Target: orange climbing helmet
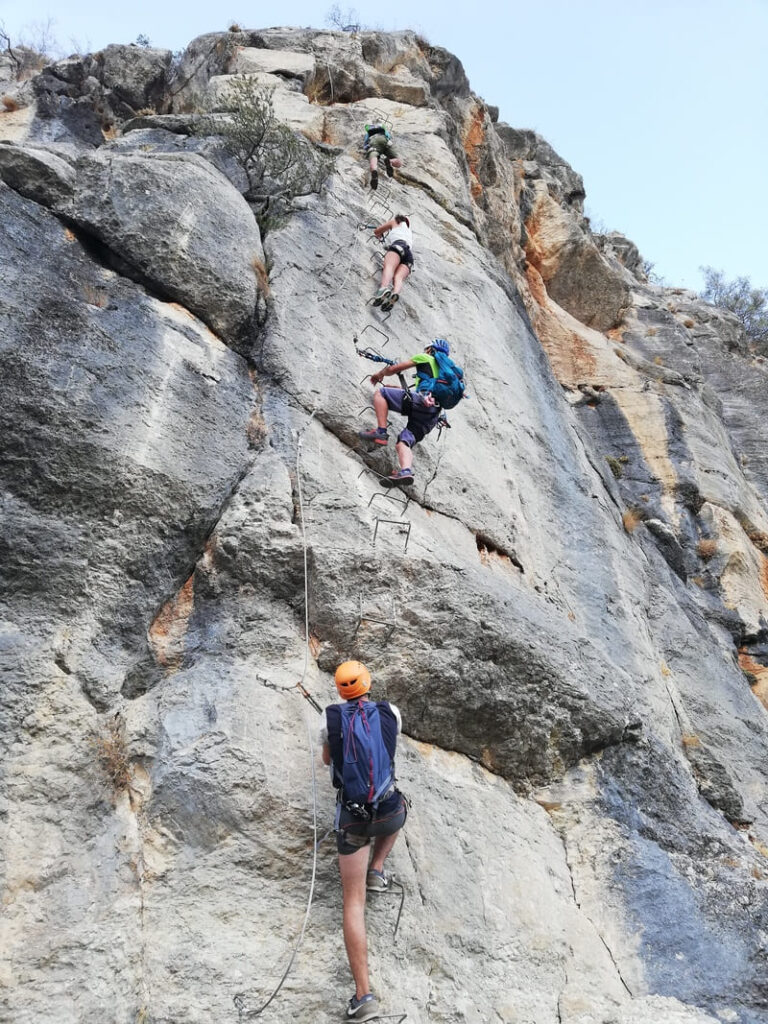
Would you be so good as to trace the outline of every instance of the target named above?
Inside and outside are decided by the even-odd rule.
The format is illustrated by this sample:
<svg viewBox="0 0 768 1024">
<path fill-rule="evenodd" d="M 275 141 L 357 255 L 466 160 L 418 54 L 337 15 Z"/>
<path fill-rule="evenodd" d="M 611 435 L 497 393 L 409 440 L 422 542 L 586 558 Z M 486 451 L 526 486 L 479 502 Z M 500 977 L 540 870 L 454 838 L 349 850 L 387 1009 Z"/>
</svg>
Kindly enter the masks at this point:
<svg viewBox="0 0 768 1024">
<path fill-rule="evenodd" d="M 347 661 L 339 665 L 335 673 L 335 681 L 338 692 L 341 697 L 348 700 L 363 696 L 371 689 L 371 677 L 367 667 L 358 661 Z"/>
</svg>

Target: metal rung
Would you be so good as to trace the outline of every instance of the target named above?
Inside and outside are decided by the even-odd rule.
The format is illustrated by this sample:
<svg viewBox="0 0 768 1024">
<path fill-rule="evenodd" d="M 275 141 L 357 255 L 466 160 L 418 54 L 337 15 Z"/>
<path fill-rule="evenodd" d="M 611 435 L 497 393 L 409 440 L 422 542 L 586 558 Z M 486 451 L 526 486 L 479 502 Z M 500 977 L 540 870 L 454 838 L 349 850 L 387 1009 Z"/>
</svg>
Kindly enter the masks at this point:
<svg viewBox="0 0 768 1024">
<path fill-rule="evenodd" d="M 363 607 L 362 594 L 359 594 L 359 613 L 358 620 L 354 629 L 354 634 L 356 635 L 364 621 L 389 627 L 384 642 L 388 642 L 397 626 L 396 619 L 396 609 L 394 597 L 391 597 L 392 605 L 392 612 L 391 619 L 387 620 L 370 614 L 366 615 L 363 611 Z"/>
<path fill-rule="evenodd" d="M 364 334 L 369 330 L 374 332 L 385 339 L 381 346 L 383 349 L 388 343 L 389 339 L 389 335 L 372 324 L 367 324 L 360 332 L 359 338 L 361 339 Z M 359 340 L 357 334 L 354 339 Z"/>
<path fill-rule="evenodd" d="M 368 507 L 370 508 L 375 498 L 384 498 L 394 502 L 403 506 L 403 514 L 406 514 L 411 498 L 403 494 L 396 494 L 392 493 L 395 488 L 391 488 L 384 490 L 375 492 L 369 500 Z"/>
<path fill-rule="evenodd" d="M 375 545 L 379 527 L 379 525 L 383 523 L 395 525 L 401 529 L 405 529 L 405 535 L 404 552 L 407 551 L 407 548 L 411 530 L 411 523 L 407 521 L 376 517 L 376 524 L 373 539 L 373 544 Z"/>
</svg>

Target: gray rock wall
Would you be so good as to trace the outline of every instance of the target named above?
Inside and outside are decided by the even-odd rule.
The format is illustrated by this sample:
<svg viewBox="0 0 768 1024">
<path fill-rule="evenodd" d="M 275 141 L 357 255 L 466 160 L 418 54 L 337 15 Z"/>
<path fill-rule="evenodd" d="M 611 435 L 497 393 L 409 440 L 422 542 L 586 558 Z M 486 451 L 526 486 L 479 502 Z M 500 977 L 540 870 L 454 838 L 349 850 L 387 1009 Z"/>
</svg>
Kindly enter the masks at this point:
<svg viewBox="0 0 768 1024">
<path fill-rule="evenodd" d="M 319 719 L 295 687 L 302 675 L 321 705 L 333 699 L 332 672 L 339 660 L 358 656 L 372 668 L 376 693 L 399 703 L 406 733 L 397 768 L 414 806 L 392 862 L 406 895 L 395 941 L 396 898 L 368 908 L 373 982 L 387 1009 L 411 1022 L 765 1022 L 768 688 L 764 370 L 730 320 L 690 295 L 647 285 L 628 239 L 593 237 L 582 215 L 582 179 L 535 133 L 506 127 L 470 90 L 458 59 L 414 35 L 273 30 L 209 35 L 194 41 L 146 113 L 133 117 L 167 63 L 164 54 L 123 47 L 45 71 L 28 125 L 0 148 L 2 468 L 2 888 L 2 1020 L 38 1022 L 250 1020 L 278 982 L 302 923 L 311 877 L 315 797 L 320 835 L 331 824 L 332 792 L 314 747 Z M 203 101 L 226 108 L 226 76 L 251 73 L 273 85 L 278 116 L 339 155 L 324 193 L 299 200 L 294 216 L 261 239 L 236 168 L 217 142 L 190 133 Z M 395 453 L 366 451 L 356 432 L 371 422 L 369 364 L 356 357 L 353 338 L 401 359 L 444 335 L 467 373 L 471 398 L 450 414 L 451 429 L 417 446 L 412 500 L 379 486 Z M 310 926 L 286 986 L 261 1020 L 336 1021 L 350 985 L 340 932 L 340 892 L 332 838 L 320 845 Z M 390 318 L 368 306 L 382 254 L 364 227 L 401 209 L 413 219 L 417 269 Z M 389 116 L 405 167 L 371 194 L 358 148 L 363 122 Z M 307 538 L 309 649 L 304 648 L 304 529 Z M 103 126 L 105 94 L 119 131 Z"/>
</svg>

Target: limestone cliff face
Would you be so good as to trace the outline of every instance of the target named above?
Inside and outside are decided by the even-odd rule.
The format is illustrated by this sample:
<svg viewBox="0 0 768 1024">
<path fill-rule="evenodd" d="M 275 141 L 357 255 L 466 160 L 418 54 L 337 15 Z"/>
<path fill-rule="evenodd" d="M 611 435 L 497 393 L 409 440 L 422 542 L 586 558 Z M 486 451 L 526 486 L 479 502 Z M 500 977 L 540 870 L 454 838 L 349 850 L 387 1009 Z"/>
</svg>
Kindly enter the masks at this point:
<svg viewBox="0 0 768 1024">
<path fill-rule="evenodd" d="M 505 125 L 470 89 L 458 59 L 414 35 L 271 29 L 195 39 L 175 70 L 169 53 L 125 46 L 62 62 L 6 90 L 12 101 L 0 116 L 2 535 L 2 1019 L 19 1023 L 249 1021 L 284 971 L 308 899 L 313 843 L 311 747 L 319 719 L 295 688 L 305 663 L 303 526 L 308 544 L 310 657 L 305 682 L 321 705 L 333 699 L 332 668 L 350 656 L 370 664 L 378 692 L 401 705 L 406 733 L 398 776 L 414 807 L 392 863 L 407 895 L 395 941 L 396 900 L 368 911 L 374 984 L 389 1013 L 407 1013 L 409 1023 L 767 1022 L 768 773 L 768 370 L 750 351 L 733 318 L 683 291 L 648 284 L 635 246 L 621 235 L 594 236 L 582 215 L 583 181 L 539 136 Z M 274 86 L 278 116 L 337 158 L 325 192 L 302 199 L 289 221 L 260 238 L 239 171 L 216 140 L 192 132 L 200 108 L 225 110 L 229 75 L 246 73 Z M 393 454 L 362 450 L 356 432 L 370 420 L 370 364 L 356 358 L 353 338 L 403 358 L 445 335 L 467 373 L 472 397 L 450 415 L 452 429 L 416 449 L 417 480 L 409 504 L 378 484 Z M 287 984 L 260 1020 L 333 1022 L 349 992 L 332 841 L 321 844 L 310 926 Z M 417 270 L 389 319 L 367 306 L 380 258 L 363 226 L 400 210 L 413 217 Z M 372 196 L 358 148 L 363 122 L 388 117 L 405 165 Z M 317 784 L 320 834 L 332 818 L 332 790 L 321 772 Z"/>
</svg>

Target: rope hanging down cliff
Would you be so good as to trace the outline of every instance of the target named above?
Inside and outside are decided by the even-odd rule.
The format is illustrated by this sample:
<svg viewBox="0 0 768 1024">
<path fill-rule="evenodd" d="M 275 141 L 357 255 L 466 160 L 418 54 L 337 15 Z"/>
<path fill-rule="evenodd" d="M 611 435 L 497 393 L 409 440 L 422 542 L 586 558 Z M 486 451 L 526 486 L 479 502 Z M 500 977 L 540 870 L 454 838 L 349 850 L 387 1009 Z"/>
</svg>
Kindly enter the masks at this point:
<svg viewBox="0 0 768 1024">
<path fill-rule="evenodd" d="M 287 966 L 275 989 L 266 1001 L 256 1010 L 248 1011 L 245 1006 L 245 999 L 241 992 L 233 998 L 240 1015 L 254 1018 L 260 1016 L 277 996 L 288 977 L 304 938 L 308 923 L 314 895 L 317 867 L 317 786 L 315 764 L 315 752 L 312 731 L 312 725 L 305 709 L 305 719 L 309 744 L 312 784 L 313 828 L 313 846 L 311 880 L 306 909 L 300 932 L 294 946 Z M 301 476 L 301 453 L 304 435 L 309 428 L 315 415 L 314 410 L 307 423 L 299 435 L 296 454 L 296 477 L 303 550 L 304 594 L 304 640 L 305 646 L 303 671 L 300 682 L 294 687 L 287 687 L 283 689 L 297 689 L 312 703 L 316 710 L 322 711 L 306 689 L 305 683 L 308 670 L 310 651 L 309 638 L 308 557 Z"/>
</svg>

